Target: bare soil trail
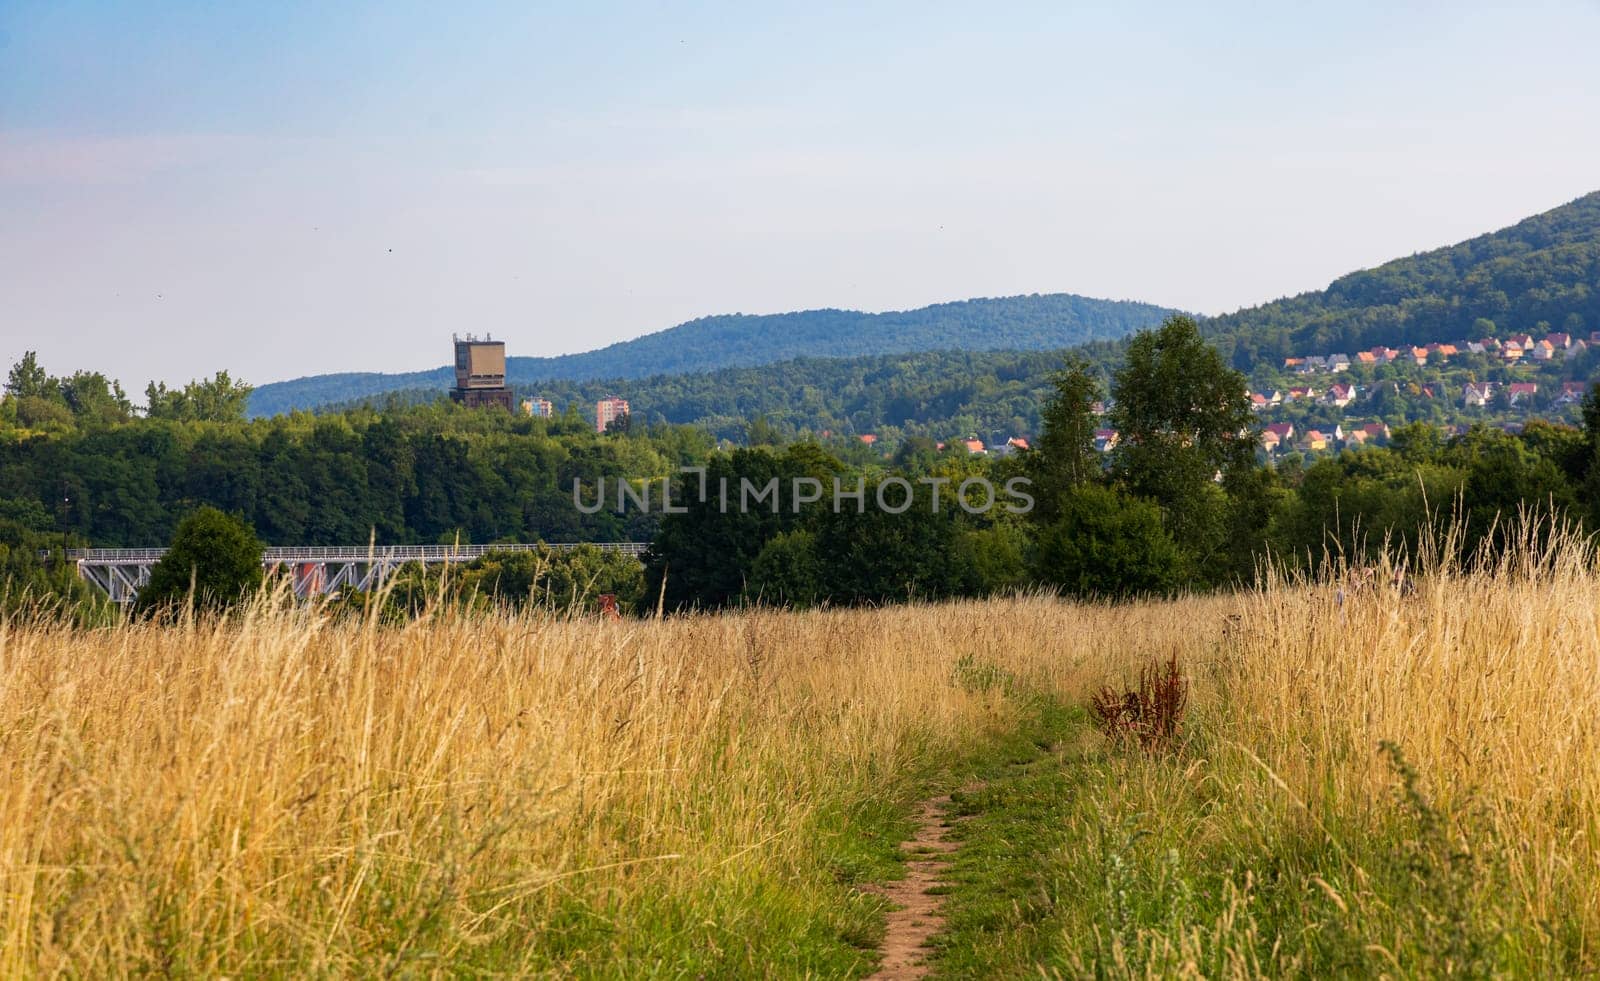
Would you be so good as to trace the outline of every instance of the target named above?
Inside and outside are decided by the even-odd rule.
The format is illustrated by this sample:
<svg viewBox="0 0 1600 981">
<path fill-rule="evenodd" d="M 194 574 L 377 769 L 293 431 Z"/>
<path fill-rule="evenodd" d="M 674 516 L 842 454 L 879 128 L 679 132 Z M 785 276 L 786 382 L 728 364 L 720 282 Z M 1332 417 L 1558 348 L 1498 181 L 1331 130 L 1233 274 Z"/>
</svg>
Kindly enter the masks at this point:
<svg viewBox="0 0 1600 981">
<path fill-rule="evenodd" d="M 880 948 L 882 959 L 873 978 L 882 981 L 901 981 L 926 977 L 930 971 L 927 963 L 928 941 L 943 928 L 945 921 L 941 909 L 943 897 L 932 891 L 943 883 L 942 877 L 950 865 L 949 857 L 960 845 L 948 838 L 949 827 L 945 815 L 951 799 L 947 794 L 924 801 L 914 836 L 900 846 L 908 854 L 906 878 L 883 884 L 878 890 L 899 908 L 888 913 L 886 934 Z"/>
</svg>

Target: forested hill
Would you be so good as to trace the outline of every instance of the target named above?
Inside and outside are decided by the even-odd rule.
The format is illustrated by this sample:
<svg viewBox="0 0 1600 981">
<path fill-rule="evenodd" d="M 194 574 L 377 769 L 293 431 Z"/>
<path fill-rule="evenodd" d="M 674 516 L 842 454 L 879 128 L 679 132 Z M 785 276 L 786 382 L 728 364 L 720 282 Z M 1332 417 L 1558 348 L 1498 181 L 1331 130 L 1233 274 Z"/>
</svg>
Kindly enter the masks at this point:
<svg viewBox="0 0 1600 981">
<path fill-rule="evenodd" d="M 553 380 L 624 379 L 762 365 L 803 357 L 837 358 L 946 350 L 986 351 L 1059 349 L 1097 340 L 1116 339 L 1155 324 L 1174 311 L 1144 303 L 1093 299 L 1069 294 L 1034 295 L 944 303 L 907 311 L 872 313 L 830 309 L 768 315 L 733 314 L 702 318 L 638 338 L 585 353 L 545 358 L 511 356 L 508 366 L 511 383 L 524 385 Z M 447 387 L 451 370 L 441 369 L 403 374 L 351 373 L 315 376 L 259 386 L 251 396 L 249 412 L 257 417 L 406 389 Z M 519 344 L 514 330 L 504 335 L 511 352 Z M 443 336 L 440 351 L 449 353 Z"/>
<path fill-rule="evenodd" d="M 1422 344 L 1527 332 L 1538 336 L 1552 330 L 1584 335 L 1600 327 L 1600 192 L 1594 192 L 1560 207 L 1459 244 L 1395 260 L 1338 278 L 1325 290 L 1307 293 L 1212 319 L 1206 323 L 1206 334 L 1242 369 L 1296 355 L 1358 352 L 1380 345 Z"/>
</svg>

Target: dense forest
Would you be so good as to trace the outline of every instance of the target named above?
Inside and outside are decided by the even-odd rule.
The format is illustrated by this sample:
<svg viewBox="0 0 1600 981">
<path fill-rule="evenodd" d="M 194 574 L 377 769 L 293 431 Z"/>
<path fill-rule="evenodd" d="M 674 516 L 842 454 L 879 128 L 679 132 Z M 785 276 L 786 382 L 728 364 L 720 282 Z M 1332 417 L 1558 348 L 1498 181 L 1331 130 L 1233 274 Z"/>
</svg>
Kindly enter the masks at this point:
<svg viewBox="0 0 1600 981">
<path fill-rule="evenodd" d="M 1285 569 L 1318 567 L 1332 555 L 1356 564 L 1387 546 L 1415 558 L 1423 542 L 1451 542 L 1465 560 L 1493 555 L 1509 543 L 1520 512 L 1591 530 L 1600 529 L 1600 388 L 1583 402 L 1583 428 L 1536 422 L 1516 434 L 1481 425 L 1449 438 L 1424 422 L 1398 428 L 1389 444 L 1274 468 L 1260 466 L 1244 381 L 1202 337 L 1194 321 L 1179 317 L 1133 338 L 1105 384 L 1098 369 L 1080 358 L 1052 374 L 1036 445 L 1026 452 L 991 460 L 937 449 L 927 440 L 907 440 L 887 468 L 867 472 L 868 495 L 878 500 L 898 477 L 900 500 L 914 487 L 913 504 L 904 514 L 797 500 L 770 512 L 728 514 L 708 503 L 665 517 L 647 561 L 645 593 L 675 608 L 699 608 L 758 600 L 793 604 L 873 602 L 966 595 L 1041 585 L 1073 595 L 1111 597 L 1211 588 L 1251 581 L 1266 564 Z M 798 443 L 783 450 L 743 449 L 713 459 L 712 475 L 752 482 L 835 479 L 848 468 L 813 445 Z M 957 487 L 978 475 L 997 485 L 1018 476 L 1027 478 L 1034 506 L 1026 510 L 938 508 L 937 487 Z M 1107 423 L 1123 436 L 1108 454 L 1096 450 L 1095 431 Z M 1095 407 L 1110 403 L 1103 420 Z"/>
<path fill-rule="evenodd" d="M 701 429 L 633 426 L 598 435 L 589 420 L 572 415 L 546 420 L 467 410 L 447 402 L 380 413 L 362 410 L 336 415 L 297 414 L 250 422 L 244 418 L 247 387 L 223 373 L 173 391 L 153 384 L 137 410 L 119 384 L 93 372 L 54 377 L 30 355 L 11 368 L 0 404 L 0 593 L 14 597 L 24 588 L 82 597 L 84 590 L 62 563 L 42 567 L 39 554 L 63 547 L 146 547 L 168 543 L 184 517 L 211 507 L 244 523 L 267 545 L 334 545 L 638 540 L 653 537 L 655 516 L 604 510 L 587 515 L 573 505 L 572 480 L 662 478 L 709 457 L 713 443 Z"/>
<path fill-rule="evenodd" d="M 905 311 L 874 313 L 829 309 L 767 315 L 738 314 L 706 317 L 590 352 L 547 358 L 510 356 L 507 371 L 512 385 L 560 380 L 621 379 L 769 364 L 801 357 L 843 358 L 941 350 L 1049 350 L 1124 336 L 1153 325 L 1174 311 L 1142 303 L 1093 299 L 1067 294 L 1034 295 L 960 301 Z M 401 374 L 353 373 L 316 376 L 261 386 L 251 396 L 250 414 L 263 416 L 411 388 L 442 389 L 450 384 L 450 369 Z M 507 347 L 516 345 L 514 333 Z"/>
<path fill-rule="evenodd" d="M 1192 319 L 1177 317 L 1134 337 L 1110 369 L 1076 358 L 1049 374 L 1034 448 L 996 458 L 910 436 L 886 459 L 852 440 L 835 447 L 789 437 L 760 419 L 747 425 L 742 447 L 718 449 L 704 429 L 629 421 L 600 434 L 573 412 L 549 421 L 436 403 L 245 421 L 245 387 L 223 374 L 174 392 L 149 388 L 146 415 L 137 414 L 117 384 L 95 375 L 51 376 L 29 357 L 12 369 L 0 408 L 0 578 L 38 590 L 72 591 L 61 564 L 40 564 L 40 552 L 65 545 L 146 546 L 167 542 L 186 516 L 216 509 L 268 544 L 650 540 L 644 575 L 627 592 L 645 605 L 702 609 L 747 601 L 838 604 L 973 595 L 1040 584 L 1077 595 L 1116 596 L 1218 587 L 1250 579 L 1264 563 L 1313 566 L 1330 552 L 1355 558 L 1392 539 L 1415 552 L 1420 535 L 1454 526 L 1463 550 L 1501 544 L 1509 516 L 1526 507 L 1592 529 L 1600 528 L 1600 388 L 1584 398 L 1580 427 L 1533 421 L 1516 433 L 1481 425 L 1452 436 L 1422 422 L 1397 428 L 1388 445 L 1262 466 L 1243 375 L 1229 367 Z M 571 483 L 594 488 L 603 477 L 612 484 L 675 481 L 681 512 L 644 512 L 608 495 L 597 510 L 577 505 Z M 781 488 L 769 507 L 728 511 L 687 488 L 682 466 L 705 467 L 707 479 Z M 1030 487 L 1030 508 L 954 506 L 950 491 L 973 479 L 1008 488 L 1019 477 Z M 474 573 L 524 583 L 535 573 L 509 559 L 486 562 Z M 837 506 L 837 486 L 858 487 L 861 501 L 905 500 L 906 508 Z M 1108 424 L 1123 437 L 1107 454 L 1096 447 L 1095 432 Z M 789 489 L 800 478 L 835 492 L 808 499 Z"/>
</svg>

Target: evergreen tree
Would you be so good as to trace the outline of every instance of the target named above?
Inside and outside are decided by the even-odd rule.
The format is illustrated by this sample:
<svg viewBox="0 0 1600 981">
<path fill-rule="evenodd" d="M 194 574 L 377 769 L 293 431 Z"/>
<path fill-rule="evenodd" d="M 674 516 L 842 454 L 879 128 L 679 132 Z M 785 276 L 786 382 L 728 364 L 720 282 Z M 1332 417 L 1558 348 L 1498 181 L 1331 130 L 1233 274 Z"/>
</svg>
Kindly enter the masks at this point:
<svg viewBox="0 0 1600 981">
<path fill-rule="evenodd" d="M 1071 489 L 1101 478 L 1102 472 L 1094 445 L 1096 422 L 1092 405 L 1101 399 L 1101 385 L 1084 359 L 1076 357 L 1069 360 L 1065 368 L 1052 377 L 1053 395 L 1041 411 L 1041 430 L 1035 446 L 1026 454 L 1026 471 L 1032 482 L 1036 505 L 1033 513 L 1036 520 L 1049 524 L 1060 512 L 1061 500 Z"/>
</svg>

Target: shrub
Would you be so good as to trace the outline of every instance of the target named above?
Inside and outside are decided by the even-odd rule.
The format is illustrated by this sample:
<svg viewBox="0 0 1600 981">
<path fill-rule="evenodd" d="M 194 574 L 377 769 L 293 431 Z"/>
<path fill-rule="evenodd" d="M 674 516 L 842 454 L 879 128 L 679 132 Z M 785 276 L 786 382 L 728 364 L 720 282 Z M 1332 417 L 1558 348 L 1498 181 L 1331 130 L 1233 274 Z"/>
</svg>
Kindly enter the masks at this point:
<svg viewBox="0 0 1600 981">
<path fill-rule="evenodd" d="M 264 547 L 248 524 L 212 507 L 204 507 L 183 518 L 166 553 L 152 569 L 150 580 L 138 593 L 135 612 L 150 613 L 173 609 L 191 599 L 198 610 L 223 611 L 247 598 L 262 585 Z"/>
<path fill-rule="evenodd" d="M 633 608 L 642 598 L 643 570 L 636 558 L 586 544 L 562 549 L 543 547 L 532 550 L 491 552 L 463 566 L 455 586 L 461 594 L 518 609 L 532 607 L 560 613 L 585 613 L 600 609 L 602 595 L 609 595 L 624 608 Z"/>
<path fill-rule="evenodd" d="M 764 546 L 752 566 L 750 589 L 752 597 L 765 603 L 802 607 L 812 605 L 821 591 L 819 563 L 813 533 L 802 529 L 777 535 Z"/>
<path fill-rule="evenodd" d="M 1173 591 L 1180 581 L 1182 555 L 1163 525 L 1160 510 L 1154 503 L 1096 485 L 1083 485 L 1062 496 L 1059 518 L 1040 532 L 1034 567 L 1039 580 L 1073 595 L 1121 598 L 1141 594 L 1164 594 Z"/>
</svg>

